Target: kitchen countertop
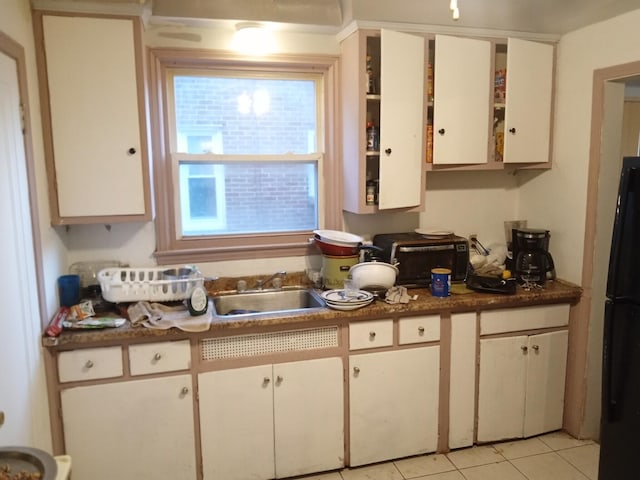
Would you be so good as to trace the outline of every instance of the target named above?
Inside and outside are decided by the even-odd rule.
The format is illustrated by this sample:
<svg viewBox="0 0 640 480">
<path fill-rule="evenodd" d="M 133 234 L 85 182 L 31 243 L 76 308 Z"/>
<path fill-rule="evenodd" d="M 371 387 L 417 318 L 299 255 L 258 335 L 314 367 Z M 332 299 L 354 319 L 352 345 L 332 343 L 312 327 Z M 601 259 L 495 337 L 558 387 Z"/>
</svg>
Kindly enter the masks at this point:
<svg viewBox="0 0 640 480">
<path fill-rule="evenodd" d="M 366 307 L 350 311 L 340 311 L 327 308 L 302 314 L 298 312 L 287 314 L 266 314 L 256 318 L 246 319 L 230 318 L 221 320 L 214 317 L 209 329 L 205 332 L 189 333 L 175 328 L 160 330 L 139 326 L 133 327 L 128 321 L 123 327 L 98 330 L 73 331 L 65 330 L 57 337 L 42 336 L 43 347 L 65 349 L 78 347 L 120 343 L 126 341 L 146 340 L 150 339 L 165 340 L 188 338 L 195 336 L 213 336 L 217 333 L 226 333 L 230 330 L 246 330 L 250 328 L 295 325 L 311 322 L 348 322 L 393 316 L 476 311 L 500 308 L 522 307 L 541 304 L 562 303 L 577 303 L 583 290 L 577 285 L 558 279 L 546 283 L 543 289 L 525 290 L 518 286 L 515 294 L 511 295 L 475 292 L 471 293 L 455 294 L 445 298 L 433 297 L 429 289 L 408 289 L 409 295 L 417 295 L 417 299 L 405 304 L 388 304 L 378 299 Z"/>
</svg>

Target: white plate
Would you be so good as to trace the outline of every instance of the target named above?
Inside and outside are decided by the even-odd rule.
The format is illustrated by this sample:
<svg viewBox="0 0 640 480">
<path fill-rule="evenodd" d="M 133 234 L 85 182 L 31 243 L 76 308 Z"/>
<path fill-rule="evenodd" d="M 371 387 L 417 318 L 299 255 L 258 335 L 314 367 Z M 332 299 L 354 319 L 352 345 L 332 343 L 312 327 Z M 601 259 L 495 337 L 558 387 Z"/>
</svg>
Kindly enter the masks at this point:
<svg viewBox="0 0 640 480">
<path fill-rule="evenodd" d="M 453 231 L 437 228 L 432 228 L 424 229 L 416 228 L 415 232 L 422 235 L 430 237 L 443 237 L 453 235 Z"/>
<path fill-rule="evenodd" d="M 373 300 L 373 295 L 369 292 L 362 290 L 358 290 L 358 294 L 353 297 L 347 297 L 344 289 L 336 289 L 327 291 L 321 293 L 322 298 L 331 303 L 348 304 L 361 303 L 367 301 Z"/>
<path fill-rule="evenodd" d="M 347 304 L 339 304 L 328 303 L 326 304 L 330 307 L 328 308 L 344 311 L 354 310 L 368 305 L 372 303 L 373 299 L 371 300 L 366 302 L 353 305 Z"/>
</svg>

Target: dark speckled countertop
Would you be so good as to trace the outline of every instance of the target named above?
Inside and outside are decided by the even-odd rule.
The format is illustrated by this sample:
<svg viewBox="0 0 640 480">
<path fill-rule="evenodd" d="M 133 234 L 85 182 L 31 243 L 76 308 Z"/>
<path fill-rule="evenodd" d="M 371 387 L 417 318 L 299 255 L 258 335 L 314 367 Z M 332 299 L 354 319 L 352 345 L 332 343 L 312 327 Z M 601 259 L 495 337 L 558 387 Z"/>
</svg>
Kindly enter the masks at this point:
<svg viewBox="0 0 640 480">
<path fill-rule="evenodd" d="M 78 347 L 154 340 L 171 340 L 196 336 L 210 336 L 231 330 L 247 330 L 258 327 L 266 327 L 299 325 L 310 322 L 348 322 L 378 318 L 424 314 L 477 311 L 500 308 L 522 307 L 532 305 L 558 303 L 577 303 L 582 293 L 582 288 L 562 280 L 547 282 L 544 289 L 525 290 L 518 286 L 515 294 L 511 295 L 473 292 L 474 293 L 454 294 L 446 298 L 433 297 L 429 289 L 409 289 L 409 295 L 417 295 L 417 300 L 412 300 L 407 304 L 388 304 L 380 300 L 360 309 L 351 311 L 338 311 L 327 308 L 311 312 L 286 314 L 262 315 L 258 318 L 246 319 L 230 318 L 222 320 L 214 318 L 209 329 L 204 332 L 190 333 L 174 328 L 166 330 L 159 330 L 142 327 L 134 327 L 128 322 L 122 327 L 99 330 L 79 331 L 64 331 L 57 338 L 42 337 L 43 346 L 55 349 L 60 348 L 68 349 Z M 221 279 L 215 282 L 217 289 L 208 284 L 206 285 L 211 294 L 231 287 L 230 280 Z"/>
</svg>

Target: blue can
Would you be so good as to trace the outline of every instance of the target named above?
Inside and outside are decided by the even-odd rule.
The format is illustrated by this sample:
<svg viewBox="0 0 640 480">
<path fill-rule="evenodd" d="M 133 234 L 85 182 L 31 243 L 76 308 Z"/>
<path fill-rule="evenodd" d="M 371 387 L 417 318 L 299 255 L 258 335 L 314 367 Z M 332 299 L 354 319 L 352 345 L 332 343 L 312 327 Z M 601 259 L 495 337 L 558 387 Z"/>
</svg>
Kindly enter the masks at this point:
<svg viewBox="0 0 640 480">
<path fill-rule="evenodd" d="M 435 268 L 431 270 L 431 288 L 432 296 L 437 297 L 447 297 L 450 295 L 451 279 L 451 270 L 444 268 Z"/>
</svg>

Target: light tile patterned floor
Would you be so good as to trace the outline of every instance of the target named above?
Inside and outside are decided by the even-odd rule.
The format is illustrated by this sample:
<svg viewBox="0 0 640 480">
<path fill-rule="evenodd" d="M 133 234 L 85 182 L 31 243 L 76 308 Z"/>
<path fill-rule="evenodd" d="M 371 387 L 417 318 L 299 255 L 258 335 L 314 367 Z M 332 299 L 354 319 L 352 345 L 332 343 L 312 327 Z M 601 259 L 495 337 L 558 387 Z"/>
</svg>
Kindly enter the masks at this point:
<svg viewBox="0 0 640 480">
<path fill-rule="evenodd" d="M 348 468 L 341 471 L 304 477 L 304 480 L 597 480 L 598 468 L 599 445 L 591 440 L 577 440 L 563 432 L 555 432 L 530 439 L 474 447 L 453 451 L 447 454 L 433 454 L 413 457 L 356 468 Z"/>
</svg>

